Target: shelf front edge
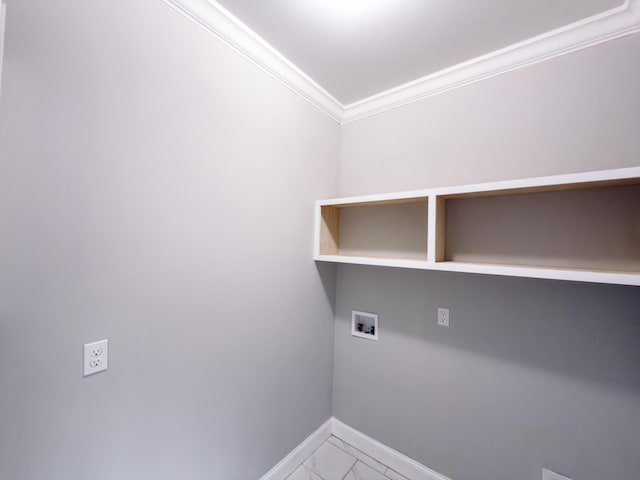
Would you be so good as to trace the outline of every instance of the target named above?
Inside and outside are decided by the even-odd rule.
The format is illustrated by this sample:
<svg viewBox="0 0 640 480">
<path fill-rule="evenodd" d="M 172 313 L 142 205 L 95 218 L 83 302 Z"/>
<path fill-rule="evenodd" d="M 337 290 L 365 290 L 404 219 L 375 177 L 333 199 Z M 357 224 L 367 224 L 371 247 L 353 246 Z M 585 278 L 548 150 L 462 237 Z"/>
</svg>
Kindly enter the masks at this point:
<svg viewBox="0 0 640 480">
<path fill-rule="evenodd" d="M 521 266 L 465 263 L 451 262 L 432 262 L 419 260 L 366 257 L 352 257 L 329 255 L 318 255 L 313 258 L 320 261 L 349 264 L 380 266 L 451 272 L 506 276 L 582 282 L 640 286 L 640 273 L 628 272 L 610 272 L 567 269 L 544 268 Z"/>
</svg>

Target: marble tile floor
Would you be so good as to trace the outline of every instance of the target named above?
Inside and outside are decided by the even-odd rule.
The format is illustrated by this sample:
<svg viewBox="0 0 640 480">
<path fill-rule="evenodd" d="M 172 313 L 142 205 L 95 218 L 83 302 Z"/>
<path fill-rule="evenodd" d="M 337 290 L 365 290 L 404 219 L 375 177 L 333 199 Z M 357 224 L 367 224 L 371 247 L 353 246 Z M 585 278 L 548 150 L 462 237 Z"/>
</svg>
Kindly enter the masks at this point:
<svg viewBox="0 0 640 480">
<path fill-rule="evenodd" d="M 286 480 L 409 480 L 401 475 L 352 446 L 332 435 L 296 469 Z"/>
</svg>

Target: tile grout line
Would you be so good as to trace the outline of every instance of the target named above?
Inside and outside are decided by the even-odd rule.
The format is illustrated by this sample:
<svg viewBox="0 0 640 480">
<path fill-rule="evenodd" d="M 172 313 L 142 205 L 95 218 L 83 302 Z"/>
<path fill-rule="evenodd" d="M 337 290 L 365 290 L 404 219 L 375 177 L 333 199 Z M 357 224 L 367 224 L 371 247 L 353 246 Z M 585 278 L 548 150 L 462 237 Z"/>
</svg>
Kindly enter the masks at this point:
<svg viewBox="0 0 640 480">
<path fill-rule="evenodd" d="M 341 451 L 354 459 L 354 462 L 344 475 L 340 480 L 345 480 L 349 474 L 354 471 L 354 467 L 360 462 L 375 470 L 388 480 L 393 480 L 388 475 L 389 470 L 398 473 L 387 465 L 383 463 L 354 446 L 338 437 L 332 434 L 330 437 L 335 437 L 340 443 L 336 444 L 327 439 L 310 454 L 300 465 L 310 472 L 317 476 L 321 480 L 326 480 L 325 478 L 314 470 L 306 466 L 305 463 L 321 448 L 328 443 L 337 448 Z M 378 470 L 359 458 L 355 456 L 350 452 L 346 450 L 343 446 L 348 447 L 379 464 L 384 467 L 383 471 Z"/>
<path fill-rule="evenodd" d="M 347 442 L 332 434 L 331 436 L 335 437 L 337 439 L 342 443 L 347 445 L 353 449 L 359 452 L 367 458 L 369 458 L 383 466 L 385 468 L 384 472 L 379 472 L 386 476 L 386 472 L 391 468 L 389 466 L 381 462 L 375 458 L 363 451 Z M 347 454 L 352 455 L 347 451 L 340 446 L 333 444 L 328 438 L 327 442 L 331 443 L 339 448 Z M 356 460 L 360 460 L 357 457 Z M 378 470 L 374 468 L 376 471 Z M 365 463 L 367 462 L 362 462 Z"/>
<path fill-rule="evenodd" d="M 347 442 L 334 435 L 331 436 L 333 436 L 339 440 L 341 442 L 348 445 L 355 450 L 356 450 L 364 455 L 377 461 L 377 460 L 372 457 L 356 447 L 355 447 Z M 350 453 L 340 447 L 337 448 L 340 448 L 347 453 Z M 380 463 L 386 467 L 386 465 L 385 465 L 380 462 L 377 463 Z"/>
<path fill-rule="evenodd" d="M 310 468 L 305 465 L 306 461 L 312 457 L 318 450 L 328 442 L 328 438 L 320 445 L 315 449 L 314 448 L 313 452 L 306 457 L 300 465 L 304 467 L 308 470 L 317 476 L 322 480 L 326 480 L 321 475 L 314 470 Z"/>
<path fill-rule="evenodd" d="M 344 480 L 348 474 L 359 460 L 348 452 L 336 445 L 331 442 L 327 439 L 310 454 L 300 465 L 305 468 L 314 474 L 322 480 L 326 480 L 322 475 L 314 470 L 306 466 L 305 462 L 310 458 L 323 446 L 328 443 L 337 448 L 351 457 L 355 460 L 353 464 L 345 474 L 340 480 Z M 354 446 L 353 449 L 358 450 Z"/>
<path fill-rule="evenodd" d="M 356 464 L 357 464 L 358 460 L 356 457 L 356 461 L 353 464 L 345 474 L 342 478 L 341 480 L 345 480 L 347 476 L 353 469 Z M 355 478 L 355 473 L 354 476 Z M 345 453 L 347 453 L 346 451 Z"/>
</svg>

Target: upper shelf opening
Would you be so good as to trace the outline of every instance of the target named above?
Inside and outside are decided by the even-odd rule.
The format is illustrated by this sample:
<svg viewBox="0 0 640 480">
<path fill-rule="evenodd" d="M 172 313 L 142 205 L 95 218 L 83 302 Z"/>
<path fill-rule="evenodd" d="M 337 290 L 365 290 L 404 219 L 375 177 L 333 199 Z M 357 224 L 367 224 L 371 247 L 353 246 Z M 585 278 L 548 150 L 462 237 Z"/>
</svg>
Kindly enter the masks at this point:
<svg viewBox="0 0 640 480">
<path fill-rule="evenodd" d="M 640 184 L 632 185 L 595 187 L 573 190 L 540 191 L 535 193 L 472 197 L 454 197 L 446 200 L 446 233 L 444 261 L 512 265 L 523 265 L 601 271 L 640 272 Z"/>
<path fill-rule="evenodd" d="M 340 255 L 345 256 L 423 260 L 427 260 L 427 197 L 419 198 L 321 206 L 322 223 L 321 228 L 320 255 Z"/>
</svg>

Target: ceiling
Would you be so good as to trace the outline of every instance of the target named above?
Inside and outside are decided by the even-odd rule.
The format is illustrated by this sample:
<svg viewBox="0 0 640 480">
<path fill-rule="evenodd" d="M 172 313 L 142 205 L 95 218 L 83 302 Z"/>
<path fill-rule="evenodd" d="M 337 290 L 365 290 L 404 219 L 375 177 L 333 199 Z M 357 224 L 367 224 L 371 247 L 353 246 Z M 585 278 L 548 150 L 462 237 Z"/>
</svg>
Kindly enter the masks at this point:
<svg viewBox="0 0 640 480">
<path fill-rule="evenodd" d="M 342 104 L 347 105 L 441 70 L 622 5 L 624 0 L 267 0 L 216 0 L 224 7 L 336 98 Z"/>
</svg>

